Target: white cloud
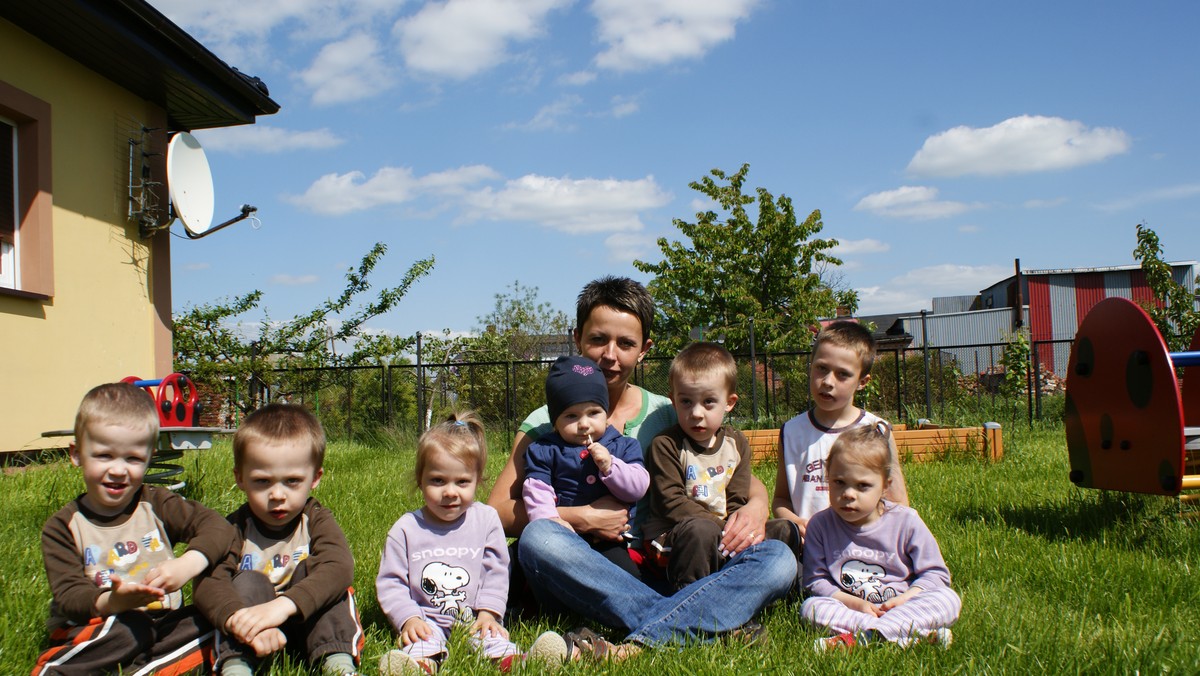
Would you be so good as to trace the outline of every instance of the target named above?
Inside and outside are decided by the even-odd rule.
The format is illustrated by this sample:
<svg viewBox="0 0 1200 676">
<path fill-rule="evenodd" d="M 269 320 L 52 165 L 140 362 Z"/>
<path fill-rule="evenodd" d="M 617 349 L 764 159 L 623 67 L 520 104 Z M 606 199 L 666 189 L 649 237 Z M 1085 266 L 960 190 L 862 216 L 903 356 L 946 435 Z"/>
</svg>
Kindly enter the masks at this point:
<svg viewBox="0 0 1200 676">
<path fill-rule="evenodd" d="M 300 79 L 312 92 L 312 103 L 319 106 L 360 100 L 372 97 L 389 88 L 393 81 L 389 68 L 381 58 L 379 45 L 375 38 L 365 33 L 358 33 L 337 42 L 330 43 L 321 48 L 311 65 L 299 74 Z"/>
<path fill-rule="evenodd" d="M 701 57 L 715 46 L 734 37 L 737 22 L 748 18 L 759 0 L 592 0 L 591 11 L 599 22 L 598 35 L 605 48 L 595 59 L 596 66 L 608 70 L 631 71 L 669 64 L 676 61 Z"/>
<path fill-rule="evenodd" d="M 582 102 L 581 96 L 569 94 L 561 97 L 557 100 L 539 109 L 529 121 L 522 123 L 509 123 L 505 125 L 505 129 L 518 129 L 528 131 L 543 131 L 547 130 L 566 131 L 571 131 L 575 129 L 574 124 L 565 120 Z"/>
<path fill-rule="evenodd" d="M 594 71 L 586 70 L 582 70 L 560 76 L 557 81 L 561 84 L 569 86 L 582 86 L 590 83 L 596 79 L 597 75 Z"/>
<path fill-rule="evenodd" d="M 617 96 L 612 97 L 610 114 L 615 118 L 621 118 L 636 113 L 640 108 L 639 97 L 633 96 Z"/>
<path fill-rule="evenodd" d="M 860 240 L 847 240 L 838 238 L 838 245 L 829 252 L 838 257 L 860 254 L 865 254 L 884 253 L 890 250 L 890 244 L 874 239 L 869 238 Z"/>
<path fill-rule="evenodd" d="M 1121 129 L 1106 127 L 1087 128 L 1082 122 L 1053 117 L 1021 115 L 987 128 L 956 127 L 930 136 L 909 163 L 907 170 L 912 175 L 950 177 L 968 175 L 993 176 L 1065 169 L 1101 161 L 1109 157 L 1127 152 L 1131 145 L 1131 138 Z"/>
<path fill-rule="evenodd" d="M 661 188 L 651 176 L 637 180 L 555 178 L 536 175 L 527 175 L 507 182 L 500 190 L 486 188 L 469 196 L 467 220 L 484 219 L 496 221 L 523 221 L 535 223 L 571 234 L 629 232 L 641 231 L 644 226 L 639 217 L 641 211 L 665 206 L 673 196 Z"/>
<path fill-rule="evenodd" d="M 1192 183 L 1166 187 L 1144 192 L 1130 197 L 1096 205 L 1096 208 L 1102 211 L 1118 211 L 1140 206 L 1144 204 L 1192 198 L 1200 194 L 1200 183 Z"/>
<path fill-rule="evenodd" d="M 949 201 L 938 201 L 938 188 L 922 186 L 903 186 L 897 189 L 874 193 L 862 198 L 854 207 L 854 211 L 867 211 L 880 216 L 921 220 L 943 218 L 957 215 L 972 209 L 979 208 L 983 205 Z"/>
<path fill-rule="evenodd" d="M 509 58 L 508 50 L 511 43 L 528 41 L 544 33 L 544 22 L 549 11 L 568 5 L 571 0 L 445 0 L 441 2 L 428 2 L 415 15 L 398 20 L 393 29 L 407 66 L 414 71 L 442 77 L 464 79 L 490 69 Z"/>
<path fill-rule="evenodd" d="M 345 141 L 327 128 L 306 131 L 290 130 L 259 123 L 235 127 L 199 130 L 195 134 L 202 141 L 206 150 L 236 153 L 248 152 L 257 153 L 278 153 L 295 150 L 315 150 L 335 148 Z"/>
<path fill-rule="evenodd" d="M 996 265 L 974 266 L 950 264 L 940 264 L 912 270 L 890 280 L 883 285 L 858 288 L 861 314 L 877 314 L 912 311 L 931 307 L 932 297 L 976 294 L 980 290 L 1012 274 L 1010 269 Z"/>
<path fill-rule="evenodd" d="M 287 201 L 320 214 L 339 215 L 385 206 L 402 204 L 426 196 L 446 196 L 461 195 L 469 187 L 481 182 L 498 178 L 495 171 L 484 165 L 473 165 L 417 177 L 408 167 L 382 167 L 368 180 L 363 172 L 354 171 L 343 174 L 326 174 L 315 181 L 302 195 L 285 197 Z"/>
<path fill-rule="evenodd" d="M 319 277 L 315 274 L 297 275 L 282 273 L 271 276 L 270 283 L 278 285 L 289 286 L 299 286 L 313 284 L 319 281 Z"/>
</svg>

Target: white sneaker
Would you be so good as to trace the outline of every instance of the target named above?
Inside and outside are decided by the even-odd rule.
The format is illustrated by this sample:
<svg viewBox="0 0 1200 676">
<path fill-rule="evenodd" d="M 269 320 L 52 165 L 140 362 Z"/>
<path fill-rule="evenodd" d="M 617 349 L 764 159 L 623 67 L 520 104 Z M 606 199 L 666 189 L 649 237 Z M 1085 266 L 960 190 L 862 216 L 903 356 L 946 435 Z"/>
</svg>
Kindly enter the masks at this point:
<svg viewBox="0 0 1200 676">
<path fill-rule="evenodd" d="M 432 675 L 437 673 L 437 663 L 426 658 L 418 659 L 400 650 L 393 649 L 381 656 L 379 668 L 381 676 L 393 676 Z"/>
<path fill-rule="evenodd" d="M 568 660 L 569 656 L 568 649 L 565 641 L 561 635 L 555 632 L 547 631 L 538 636 L 530 646 L 527 655 L 528 660 L 554 665 L 562 664 Z"/>
<path fill-rule="evenodd" d="M 925 638 L 926 643 L 937 646 L 943 649 L 947 649 L 953 643 L 953 636 L 952 632 L 949 628 L 943 627 L 929 633 Z"/>
</svg>

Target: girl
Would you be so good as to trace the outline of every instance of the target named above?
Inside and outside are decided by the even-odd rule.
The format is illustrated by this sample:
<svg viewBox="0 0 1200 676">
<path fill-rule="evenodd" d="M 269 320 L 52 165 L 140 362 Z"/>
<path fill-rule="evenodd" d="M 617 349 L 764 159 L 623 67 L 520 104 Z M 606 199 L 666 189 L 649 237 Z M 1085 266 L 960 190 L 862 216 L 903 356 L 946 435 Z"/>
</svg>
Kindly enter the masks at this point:
<svg viewBox="0 0 1200 676">
<path fill-rule="evenodd" d="M 830 507 L 815 514 L 809 524 L 804 544 L 803 583 L 809 597 L 802 603 L 801 614 L 805 620 L 836 634 L 815 642 L 817 652 L 885 640 L 905 647 L 919 641 L 947 647 L 953 638 L 949 627 L 958 617 L 962 602 L 950 586 L 950 576 L 934 537 L 913 509 L 884 500 L 881 495 L 890 487 L 892 473 L 888 441 L 889 428 L 883 423 L 843 431 L 830 450 L 826 466 Z"/>
<path fill-rule="evenodd" d="M 506 671 L 522 657 L 501 623 L 507 601 L 509 574 L 508 550 L 496 510 L 473 500 L 486 466 L 486 443 L 483 425 L 473 413 L 456 414 L 424 433 L 418 441 L 415 476 L 426 505 L 401 517 L 389 531 L 376 582 L 379 605 L 399 634 L 403 649 L 387 652 L 380 661 L 381 674 L 435 673 L 447 654 L 447 640 L 454 625 L 469 625 L 470 644 Z M 530 651 L 531 658 L 563 660 L 568 651 L 561 636 L 548 631 L 537 638 Z"/>
</svg>

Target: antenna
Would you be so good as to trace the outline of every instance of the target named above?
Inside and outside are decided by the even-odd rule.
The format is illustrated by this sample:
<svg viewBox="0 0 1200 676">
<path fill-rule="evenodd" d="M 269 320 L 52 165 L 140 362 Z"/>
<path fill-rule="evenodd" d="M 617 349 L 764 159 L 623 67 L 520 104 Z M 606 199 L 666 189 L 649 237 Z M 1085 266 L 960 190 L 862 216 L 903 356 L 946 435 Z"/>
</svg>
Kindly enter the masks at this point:
<svg viewBox="0 0 1200 676">
<path fill-rule="evenodd" d="M 182 222 L 189 237 L 203 236 L 212 225 L 214 206 L 214 191 L 211 171 L 204 151 L 194 136 L 186 132 L 178 132 L 169 141 L 167 155 L 167 175 L 170 199 L 174 212 Z"/>
</svg>

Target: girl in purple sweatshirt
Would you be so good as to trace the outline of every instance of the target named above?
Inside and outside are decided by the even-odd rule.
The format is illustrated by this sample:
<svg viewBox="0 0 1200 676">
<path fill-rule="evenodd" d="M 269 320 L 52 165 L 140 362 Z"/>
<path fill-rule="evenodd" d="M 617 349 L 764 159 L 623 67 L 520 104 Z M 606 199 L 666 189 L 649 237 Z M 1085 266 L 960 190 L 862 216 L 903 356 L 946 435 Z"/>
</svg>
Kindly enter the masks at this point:
<svg viewBox="0 0 1200 676">
<path fill-rule="evenodd" d="M 509 580 L 509 555 L 498 514 L 491 506 L 473 501 L 486 465 L 486 443 L 482 422 L 472 413 L 455 415 L 424 433 L 418 442 L 415 475 L 426 505 L 401 517 L 388 532 L 376 582 L 379 605 L 399 634 L 402 649 L 384 654 L 379 665 L 381 674 L 413 673 L 414 668 L 433 675 L 447 655 L 447 640 L 455 625 L 467 627 L 470 644 L 506 671 L 522 656 L 501 623 L 506 608 Z M 528 655 L 535 658 L 562 660 L 566 655 L 566 645 L 560 635 L 548 631 L 536 639 Z"/>
<path fill-rule="evenodd" d="M 831 448 L 826 465 L 830 507 L 817 513 L 808 524 L 803 553 L 803 585 L 808 596 L 802 604 L 801 618 L 835 635 L 815 641 L 818 653 L 833 648 L 847 648 L 883 640 L 906 646 L 916 643 L 929 643 L 947 647 L 953 638 L 949 627 L 957 620 L 962 603 L 950 586 L 950 576 L 934 537 L 914 509 L 882 499 L 891 482 L 892 470 L 885 425 L 859 427 L 842 433 Z"/>
</svg>

